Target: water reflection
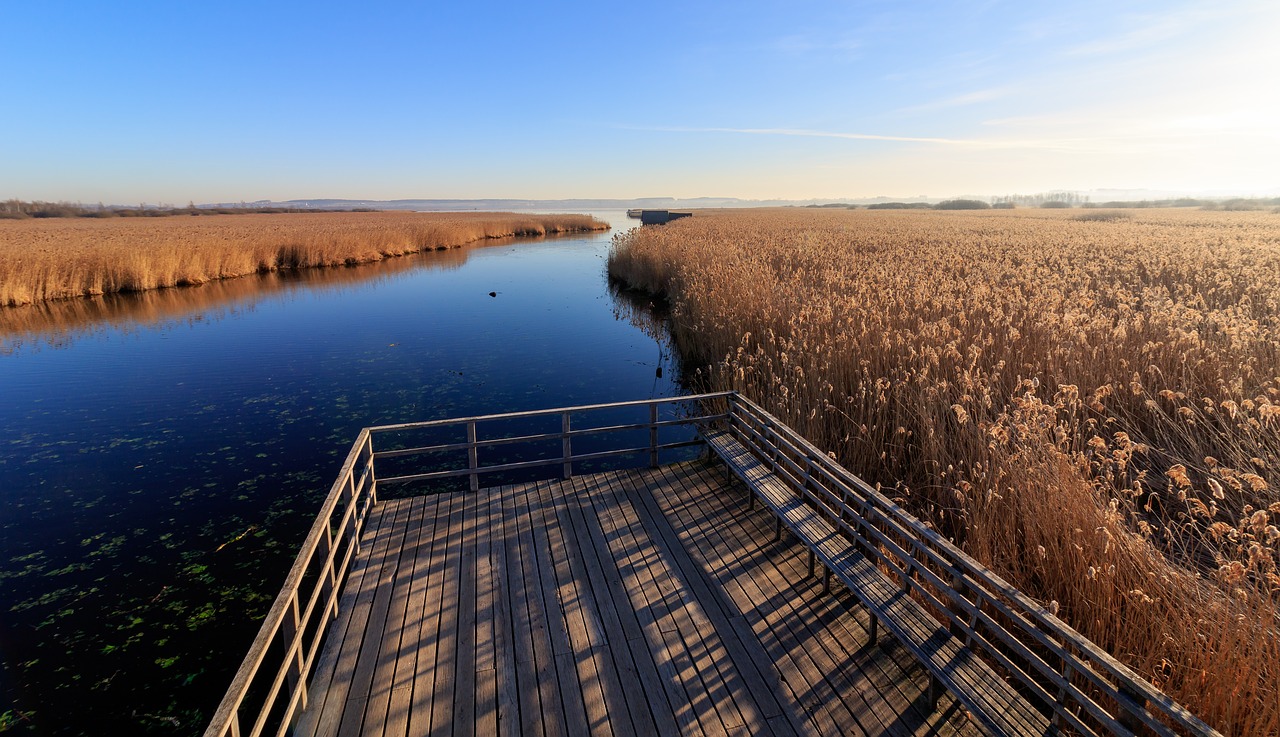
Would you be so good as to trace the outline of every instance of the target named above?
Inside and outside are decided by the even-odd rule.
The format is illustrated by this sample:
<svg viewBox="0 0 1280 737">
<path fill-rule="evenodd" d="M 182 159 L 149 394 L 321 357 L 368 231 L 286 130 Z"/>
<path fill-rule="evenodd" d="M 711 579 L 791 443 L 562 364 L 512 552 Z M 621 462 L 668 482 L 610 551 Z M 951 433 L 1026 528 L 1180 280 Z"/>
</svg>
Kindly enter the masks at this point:
<svg viewBox="0 0 1280 737">
<path fill-rule="evenodd" d="M 665 344 L 668 348 L 671 340 L 669 326 L 670 309 L 668 305 L 661 300 L 638 291 L 623 288 L 620 282 L 609 280 L 609 294 L 612 299 L 614 315 L 616 319 L 625 321 L 660 344 Z"/>
<path fill-rule="evenodd" d="M 0 353 L 11 353 L 27 347 L 66 347 L 81 337 L 105 329 L 128 330 L 138 326 L 160 326 L 185 322 L 217 320 L 248 310 L 265 301 L 289 298 L 293 294 L 367 288 L 417 271 L 444 271 L 460 269 L 479 249 L 511 245 L 518 239 L 496 239 L 483 243 L 404 256 L 366 264 L 275 272 L 209 282 L 203 285 L 52 301 L 17 307 L 0 307 Z M 571 234 L 518 240 L 521 244 L 570 239 Z"/>
</svg>

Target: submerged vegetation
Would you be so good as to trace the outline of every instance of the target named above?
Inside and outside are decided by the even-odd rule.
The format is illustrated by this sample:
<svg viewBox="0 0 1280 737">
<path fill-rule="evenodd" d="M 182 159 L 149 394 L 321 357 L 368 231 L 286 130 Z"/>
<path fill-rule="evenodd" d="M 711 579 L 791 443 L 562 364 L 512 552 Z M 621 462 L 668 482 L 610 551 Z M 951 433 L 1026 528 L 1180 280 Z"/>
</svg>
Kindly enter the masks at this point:
<svg viewBox="0 0 1280 737">
<path fill-rule="evenodd" d="M 0 221 L 0 307 L 29 304 L 49 300 L 201 284 L 209 281 L 285 269 L 359 264 L 411 253 L 455 247 L 486 239 L 603 230 L 608 226 L 586 215 L 529 215 L 506 213 L 431 213 L 381 212 L 224 215 L 195 218 L 83 218 Z"/>
<path fill-rule="evenodd" d="M 669 297 L 674 333 L 689 373 L 709 389 L 738 389 L 755 399 L 1013 583 L 1057 612 L 1058 616 L 1227 734 L 1280 734 L 1280 330 L 1280 222 L 1273 214 L 1154 210 L 1084 219 L 1065 211 L 902 212 L 765 210 L 714 213 L 617 237 L 609 272 L 632 286 Z"/>
</svg>

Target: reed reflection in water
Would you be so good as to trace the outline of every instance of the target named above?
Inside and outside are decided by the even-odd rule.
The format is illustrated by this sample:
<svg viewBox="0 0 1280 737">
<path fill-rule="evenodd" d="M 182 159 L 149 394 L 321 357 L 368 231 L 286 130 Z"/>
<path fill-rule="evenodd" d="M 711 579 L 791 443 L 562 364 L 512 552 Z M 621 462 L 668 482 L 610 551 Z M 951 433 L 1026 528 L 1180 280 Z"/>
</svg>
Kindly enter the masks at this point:
<svg viewBox="0 0 1280 737">
<path fill-rule="evenodd" d="M 516 242 L 533 243 L 568 238 L 573 236 L 551 236 L 542 238 L 498 239 L 474 245 L 427 252 L 358 265 L 280 271 L 212 281 L 201 285 L 57 300 L 16 307 L 0 307 L 0 353 L 9 353 L 26 348 L 67 346 L 79 338 L 103 329 L 125 330 L 137 326 L 158 326 L 187 322 L 217 320 L 232 314 L 249 310 L 268 299 L 285 299 L 304 290 L 336 291 L 373 286 L 421 269 L 445 271 L 461 268 L 475 249 L 506 246 Z"/>
</svg>

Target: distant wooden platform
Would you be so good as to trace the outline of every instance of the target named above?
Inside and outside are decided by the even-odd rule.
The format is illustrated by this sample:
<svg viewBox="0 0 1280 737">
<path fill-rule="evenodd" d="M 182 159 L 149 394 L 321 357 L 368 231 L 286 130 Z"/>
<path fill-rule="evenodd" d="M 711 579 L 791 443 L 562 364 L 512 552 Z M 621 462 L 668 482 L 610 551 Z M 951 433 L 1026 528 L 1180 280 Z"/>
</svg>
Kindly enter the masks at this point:
<svg viewBox="0 0 1280 737">
<path fill-rule="evenodd" d="M 868 615 L 841 586 L 823 595 L 821 580 L 809 576 L 803 547 L 786 536 L 773 541 L 774 517 L 762 507 L 747 509 L 744 489 L 719 463 L 690 463 L 377 503 L 371 512 L 360 550 L 309 689 L 308 705 L 295 732 L 301 735 L 560 735 L 747 734 L 858 735 L 974 734 L 979 731 L 949 694 L 931 711 L 926 670 L 891 637 L 870 645 Z"/>
</svg>

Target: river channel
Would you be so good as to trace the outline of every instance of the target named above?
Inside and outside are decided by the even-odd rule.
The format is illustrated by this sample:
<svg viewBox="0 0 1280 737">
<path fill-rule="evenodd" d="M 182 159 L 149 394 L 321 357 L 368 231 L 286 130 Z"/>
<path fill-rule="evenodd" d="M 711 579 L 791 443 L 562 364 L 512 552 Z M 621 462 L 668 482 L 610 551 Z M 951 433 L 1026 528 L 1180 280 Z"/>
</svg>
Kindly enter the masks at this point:
<svg viewBox="0 0 1280 737">
<path fill-rule="evenodd" d="M 645 304 L 611 290 L 604 269 L 612 232 L 467 247 L 357 267 L 238 279 L 205 286 L 0 314 L 0 719 L 18 734 L 199 734 L 238 665 L 359 427 L 371 425 L 682 394 L 664 323 Z M 619 229 L 633 226 L 622 212 L 595 213 Z"/>
</svg>

